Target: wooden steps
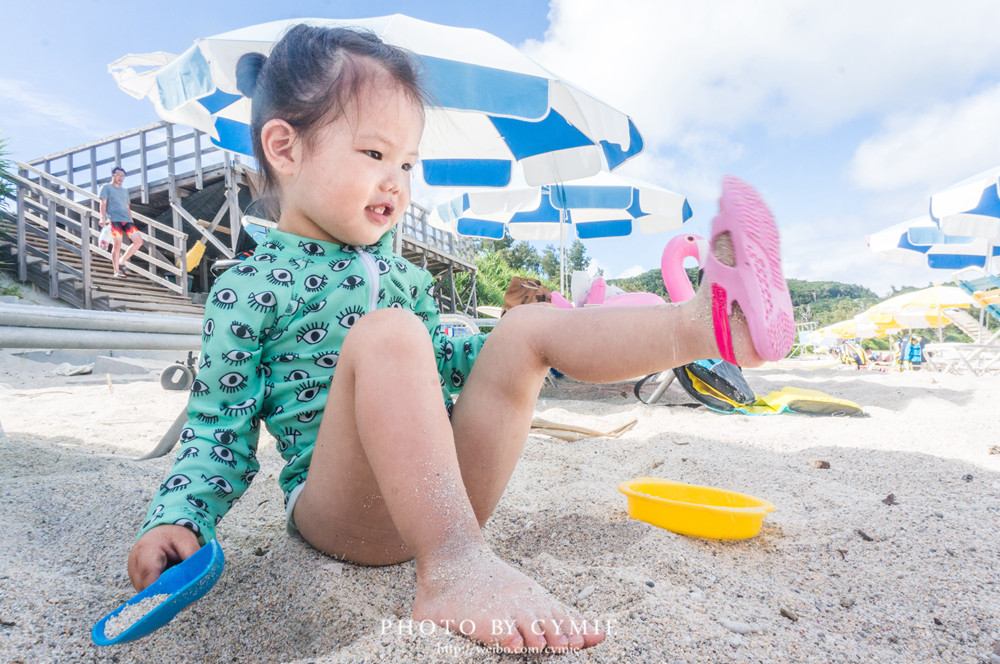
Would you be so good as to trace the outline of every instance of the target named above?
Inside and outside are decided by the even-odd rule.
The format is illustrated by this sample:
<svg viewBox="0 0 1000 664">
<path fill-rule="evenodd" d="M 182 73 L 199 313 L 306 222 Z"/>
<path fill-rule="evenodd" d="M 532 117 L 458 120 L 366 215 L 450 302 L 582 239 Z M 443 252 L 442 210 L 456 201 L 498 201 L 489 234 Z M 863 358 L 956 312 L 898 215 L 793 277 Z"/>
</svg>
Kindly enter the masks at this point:
<svg viewBox="0 0 1000 664">
<path fill-rule="evenodd" d="M 126 278 L 114 278 L 110 260 L 95 257 L 91 264 L 91 309 L 151 313 L 203 315 L 204 307 L 194 303 L 188 298 L 174 293 L 134 272 Z M 74 306 L 83 308 L 85 301 L 82 280 L 70 272 L 61 272 L 57 275 L 58 289 L 57 297 Z M 29 281 L 48 291 L 50 282 L 50 267 L 47 259 L 32 253 L 27 253 L 25 259 L 28 269 Z M 17 252 L 16 241 L 6 228 L 0 228 L 0 256 L 9 257 L 10 264 L 16 264 Z M 68 268 L 82 273 L 82 261 L 80 257 L 60 247 L 56 251 L 58 262 Z M 47 254 L 48 248 L 44 239 L 29 232 L 26 239 L 28 245 Z"/>
</svg>

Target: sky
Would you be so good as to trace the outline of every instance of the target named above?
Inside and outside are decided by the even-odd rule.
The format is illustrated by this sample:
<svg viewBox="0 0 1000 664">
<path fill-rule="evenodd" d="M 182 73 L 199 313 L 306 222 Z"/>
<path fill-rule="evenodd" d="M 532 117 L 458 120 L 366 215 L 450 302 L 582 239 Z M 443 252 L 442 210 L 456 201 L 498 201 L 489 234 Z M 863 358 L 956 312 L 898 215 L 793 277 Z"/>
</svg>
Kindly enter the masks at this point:
<svg viewBox="0 0 1000 664">
<path fill-rule="evenodd" d="M 926 213 L 930 194 L 1000 163 L 1000 43 L 1000 4 L 994 0 L 840 0 L 832 4 L 806 1 L 676 0 L 353 0 L 262 2 L 229 0 L 113 3 L 92 1 L 0 0 L 4 29 L 0 49 L 0 130 L 13 159 L 28 161 L 158 120 L 150 103 L 119 91 L 106 66 L 126 53 L 183 52 L 199 38 L 266 21 L 300 17 L 352 18 L 404 13 L 428 21 L 487 30 L 512 43 L 553 72 L 631 116 L 645 139 L 645 152 L 617 171 L 686 195 L 695 214 L 680 231 L 708 235 L 723 174 L 734 174 L 755 185 L 770 205 L 780 228 L 786 278 L 859 283 L 884 296 L 894 287 L 948 282 L 949 273 L 882 262 L 866 248 L 866 235 Z M 656 268 L 669 234 L 587 241 L 588 253 L 607 277 L 628 276 Z"/>
</svg>

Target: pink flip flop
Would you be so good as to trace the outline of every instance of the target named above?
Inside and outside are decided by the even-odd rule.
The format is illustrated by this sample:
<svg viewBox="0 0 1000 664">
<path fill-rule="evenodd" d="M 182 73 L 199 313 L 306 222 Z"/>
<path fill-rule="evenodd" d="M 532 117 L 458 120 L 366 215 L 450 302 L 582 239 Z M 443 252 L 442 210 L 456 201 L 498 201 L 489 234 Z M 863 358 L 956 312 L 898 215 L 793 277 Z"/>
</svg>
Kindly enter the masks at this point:
<svg viewBox="0 0 1000 664">
<path fill-rule="evenodd" d="M 778 231 L 770 211 L 756 190 L 738 178 L 726 176 L 723 181 L 719 213 L 712 222 L 711 247 L 706 260 L 704 277 L 712 286 L 713 321 L 717 343 L 723 360 L 736 364 L 729 323 L 733 301 L 737 302 L 747 321 L 755 351 L 765 360 L 773 361 L 784 357 L 794 342 L 795 329 L 792 305 L 781 267 Z M 736 264 L 730 268 L 715 257 L 715 242 L 719 235 L 726 232 L 730 234 Z"/>
</svg>

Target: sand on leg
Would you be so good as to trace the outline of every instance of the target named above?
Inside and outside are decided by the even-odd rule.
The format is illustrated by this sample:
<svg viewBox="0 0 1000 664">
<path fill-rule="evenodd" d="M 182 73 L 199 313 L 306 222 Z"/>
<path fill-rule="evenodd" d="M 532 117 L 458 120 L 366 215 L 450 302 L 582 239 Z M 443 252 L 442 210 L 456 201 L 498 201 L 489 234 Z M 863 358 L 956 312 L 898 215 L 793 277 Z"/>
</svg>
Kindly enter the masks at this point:
<svg viewBox="0 0 1000 664">
<path fill-rule="evenodd" d="M 360 564 L 383 565 L 416 558 L 418 586 L 413 618 L 428 619 L 480 641 L 516 650 L 525 646 L 563 648 L 570 642 L 550 624 L 553 617 L 563 615 L 555 599 L 534 582 L 496 557 L 486 545 L 461 477 L 451 426 L 444 406 L 432 346 L 422 322 L 407 312 L 388 309 L 367 314 L 357 323 L 345 341 L 329 395 L 307 479 L 294 511 L 294 521 L 306 541 L 322 551 Z"/>
</svg>

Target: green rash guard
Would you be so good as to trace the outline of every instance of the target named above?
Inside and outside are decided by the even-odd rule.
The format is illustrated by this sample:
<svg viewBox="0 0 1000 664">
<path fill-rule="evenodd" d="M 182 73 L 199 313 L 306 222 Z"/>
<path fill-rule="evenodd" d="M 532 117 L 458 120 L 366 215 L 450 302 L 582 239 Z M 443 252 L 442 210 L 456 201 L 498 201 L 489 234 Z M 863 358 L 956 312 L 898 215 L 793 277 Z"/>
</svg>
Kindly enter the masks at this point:
<svg viewBox="0 0 1000 664">
<path fill-rule="evenodd" d="M 181 451 L 153 500 L 139 535 L 163 523 L 189 527 L 203 544 L 213 538 L 217 524 L 248 487 L 260 467 L 256 455 L 260 423 L 267 425 L 286 464 L 278 477 L 285 499 L 306 477 L 323 410 L 345 336 L 353 323 L 370 310 L 394 307 L 411 311 L 424 321 L 433 342 L 446 405 L 450 411 L 452 396 L 460 391 L 485 338 L 481 335 L 454 339 L 439 333 L 439 314 L 432 296 L 433 277 L 392 251 L 392 231 L 374 245 L 356 247 L 312 240 L 271 229 L 253 256 L 219 276 L 206 303 L 199 370 L 188 401 L 188 422 L 180 435 Z"/>
</svg>

